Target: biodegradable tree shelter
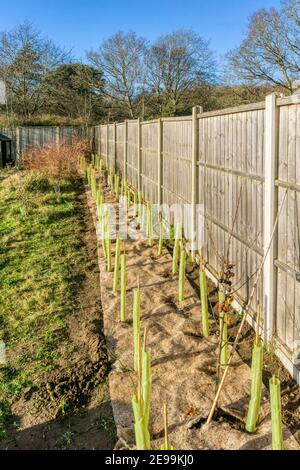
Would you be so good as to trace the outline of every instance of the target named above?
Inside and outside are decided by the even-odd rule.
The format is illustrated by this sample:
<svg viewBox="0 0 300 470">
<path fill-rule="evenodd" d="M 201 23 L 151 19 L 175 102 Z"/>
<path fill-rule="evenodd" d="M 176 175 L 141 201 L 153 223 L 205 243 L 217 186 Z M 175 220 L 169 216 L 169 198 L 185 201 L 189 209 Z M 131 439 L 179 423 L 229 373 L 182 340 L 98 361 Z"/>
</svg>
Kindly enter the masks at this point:
<svg viewBox="0 0 300 470">
<path fill-rule="evenodd" d="M 124 322 L 126 321 L 126 256 L 125 251 L 121 256 L 121 284 L 120 305 L 120 313 L 121 321 Z"/>
<path fill-rule="evenodd" d="M 256 431 L 261 399 L 262 387 L 263 356 L 263 346 L 260 340 L 259 336 L 260 314 L 260 308 L 259 310 L 257 320 L 257 328 L 255 342 L 253 348 L 252 356 L 251 375 L 251 397 L 248 410 L 246 425 L 246 431 L 252 433 Z"/>
<path fill-rule="evenodd" d="M 149 247 L 151 247 L 153 243 L 153 221 L 152 204 L 149 202 L 147 202 L 147 233 L 148 243 Z"/>
<path fill-rule="evenodd" d="M 180 224 L 176 224 L 175 238 L 173 250 L 173 256 L 172 269 L 173 275 L 177 273 L 178 271 L 179 252 L 180 250 L 180 241 L 182 238 L 182 228 Z"/>
<path fill-rule="evenodd" d="M 145 333 L 143 348 L 141 349 L 140 336 L 138 339 L 138 370 L 137 377 L 138 381 L 137 390 L 137 394 L 132 397 L 132 402 L 135 424 L 135 433 L 137 450 L 150 450 L 150 444 L 149 422 L 150 414 L 151 388 L 151 353 L 150 349 L 146 347 L 146 331 Z"/>
<path fill-rule="evenodd" d="M 281 391 L 280 382 L 277 377 L 273 376 L 269 381 L 270 393 L 271 407 L 272 429 L 272 450 L 283 450 L 283 441 L 282 424 L 281 401 Z"/>
<path fill-rule="evenodd" d="M 203 337 L 208 338 L 210 334 L 209 324 L 208 313 L 208 303 L 207 284 L 206 275 L 204 269 L 200 269 L 199 272 L 200 289 L 201 307 L 202 323 L 202 327 Z"/>
<path fill-rule="evenodd" d="M 159 237 L 158 252 L 158 256 L 161 256 L 163 251 L 163 220 L 161 212 L 159 215 Z"/>
<path fill-rule="evenodd" d="M 183 302 L 185 297 L 185 280 L 186 260 L 186 252 L 185 247 L 182 243 L 181 245 L 180 258 L 179 277 L 179 302 Z"/>
<path fill-rule="evenodd" d="M 138 281 L 138 285 L 136 289 L 134 290 L 133 303 L 133 324 L 134 346 L 134 369 L 137 373 L 138 371 L 139 348 L 140 328 L 140 300 L 141 296 L 139 284 L 139 278 Z"/>
<path fill-rule="evenodd" d="M 116 242 L 115 251 L 115 257 L 114 276 L 113 288 L 113 292 L 115 295 L 118 289 L 119 272 L 120 268 L 120 258 L 121 242 L 120 238 L 117 238 Z"/>
<path fill-rule="evenodd" d="M 107 267 L 107 271 L 110 272 L 112 268 L 111 248 L 111 242 L 110 227 L 109 216 L 106 221 L 105 228 L 105 239 L 106 253 Z"/>
</svg>

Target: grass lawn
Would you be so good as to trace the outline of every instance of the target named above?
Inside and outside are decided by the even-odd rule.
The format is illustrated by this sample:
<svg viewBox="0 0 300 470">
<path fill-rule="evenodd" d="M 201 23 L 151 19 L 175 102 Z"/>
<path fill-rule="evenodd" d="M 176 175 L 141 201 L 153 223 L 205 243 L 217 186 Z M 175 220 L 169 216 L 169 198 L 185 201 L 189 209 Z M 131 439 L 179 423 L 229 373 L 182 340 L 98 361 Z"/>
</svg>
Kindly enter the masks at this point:
<svg viewBox="0 0 300 470">
<path fill-rule="evenodd" d="M 34 386 L 38 387 L 41 374 L 47 374 L 55 368 L 59 359 L 59 344 L 64 333 L 66 317 L 71 313 L 74 306 L 76 288 L 83 271 L 90 268 L 80 233 L 82 227 L 80 211 L 76 205 L 79 184 L 66 181 L 50 183 L 36 174 L 27 175 L 11 170 L 0 170 L 0 340 L 5 343 L 7 360 L 7 364 L 0 366 L 0 437 L 5 437 L 6 422 L 10 419 L 10 406 L 24 389 Z"/>
</svg>

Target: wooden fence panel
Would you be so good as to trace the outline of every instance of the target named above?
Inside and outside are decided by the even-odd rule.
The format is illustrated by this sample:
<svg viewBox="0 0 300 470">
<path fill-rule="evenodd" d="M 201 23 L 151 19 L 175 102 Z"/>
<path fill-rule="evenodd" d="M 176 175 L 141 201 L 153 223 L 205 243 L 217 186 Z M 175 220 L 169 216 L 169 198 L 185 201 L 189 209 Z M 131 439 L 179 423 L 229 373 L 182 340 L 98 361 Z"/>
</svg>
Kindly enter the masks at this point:
<svg viewBox="0 0 300 470">
<path fill-rule="evenodd" d="M 141 188 L 145 199 L 153 203 L 158 203 L 158 126 L 157 122 L 144 122 L 141 126 L 142 136 L 141 173 L 141 180 L 142 184 Z"/>
<path fill-rule="evenodd" d="M 101 155 L 101 126 L 95 126 L 94 129 L 94 137 L 93 148 L 95 153 L 99 155 Z"/>
<path fill-rule="evenodd" d="M 80 138 L 85 136 L 82 128 L 74 126 L 63 126 L 59 127 L 53 126 L 36 126 L 34 127 L 23 127 L 12 129 L 1 129 L 2 133 L 12 138 L 12 150 L 14 158 L 15 159 L 27 150 L 34 147 L 38 148 L 47 145 L 64 142 L 68 144 L 75 142 Z"/>
<path fill-rule="evenodd" d="M 163 182 L 162 189 L 162 199 L 164 203 L 170 206 L 177 205 L 185 206 L 185 215 L 187 215 L 187 207 L 192 201 L 192 119 L 181 120 L 175 119 L 163 120 L 162 137 Z M 190 220 L 184 216 L 183 225 L 183 229 L 184 235 L 188 238 L 190 227 Z M 171 211 L 172 218 L 174 211 Z"/>
<path fill-rule="evenodd" d="M 300 341 L 300 284 L 297 279 L 300 269 L 300 230 L 299 226 L 300 216 L 300 104 L 279 106 L 279 127 L 278 176 L 277 184 L 278 188 L 278 209 L 283 203 L 283 208 L 279 218 L 278 231 L 278 241 L 276 266 L 277 270 L 277 302 L 275 326 L 278 338 L 284 347 L 287 354 L 295 353 Z"/>
<path fill-rule="evenodd" d="M 124 147 L 125 134 L 117 134 L 117 157 L 121 163 L 125 148 L 127 158 L 127 179 L 131 185 L 142 190 L 144 199 L 169 205 L 199 204 L 204 210 L 205 236 L 202 254 L 208 265 L 208 271 L 217 280 L 225 262 L 234 265 L 233 291 L 241 306 L 247 303 L 264 256 L 266 256 L 265 266 L 251 305 L 249 322 L 255 327 L 254 315 L 260 303 L 264 309 L 265 339 L 275 341 L 278 355 L 296 380 L 300 381 L 300 370 L 295 365 L 295 355 L 300 349 L 300 95 L 280 99 L 272 94 L 265 102 L 208 113 L 193 113 L 193 117 L 171 118 L 148 122 L 128 121 L 127 143 Z M 184 221 L 185 234 L 188 238 L 189 228 L 194 223 L 191 217 Z M 282 207 L 278 223 L 274 228 L 275 217 Z M 269 238 L 275 229 L 275 235 L 271 245 Z M 192 193 L 196 180 L 196 194 Z"/>
<path fill-rule="evenodd" d="M 205 214 L 205 243 L 202 256 L 207 260 L 213 271 L 217 274 L 222 271 L 224 260 L 235 265 L 235 274 L 234 287 L 240 299 L 247 300 L 254 281 L 254 275 L 262 259 L 263 187 L 263 178 L 262 174 L 264 141 L 264 110 L 255 110 L 246 112 L 199 118 L 199 175 L 198 202 L 204 206 Z M 257 303 L 262 301 L 262 280 L 252 304 L 253 311 L 257 311 Z"/>
<path fill-rule="evenodd" d="M 120 123 L 116 125 L 116 169 L 118 174 L 122 176 L 123 176 L 124 170 L 124 123 Z"/>
<path fill-rule="evenodd" d="M 139 157 L 138 138 L 139 126 L 138 121 L 128 121 L 127 146 L 127 182 L 136 188 L 138 188 L 138 161 Z"/>
<path fill-rule="evenodd" d="M 110 167 L 115 168 L 115 126 L 114 124 L 110 124 L 108 127 L 108 163 Z"/>
<path fill-rule="evenodd" d="M 187 120 L 164 120 L 163 125 L 163 202 L 170 205 L 175 204 L 190 204 L 192 199 L 191 192 L 191 186 L 192 170 L 191 166 L 192 154 L 192 119 Z"/>
<path fill-rule="evenodd" d="M 102 127 L 101 125 L 100 138 L 100 143 L 101 155 L 107 163 L 108 159 L 108 144 L 107 146 L 108 140 L 108 126 L 104 125 Z"/>
</svg>

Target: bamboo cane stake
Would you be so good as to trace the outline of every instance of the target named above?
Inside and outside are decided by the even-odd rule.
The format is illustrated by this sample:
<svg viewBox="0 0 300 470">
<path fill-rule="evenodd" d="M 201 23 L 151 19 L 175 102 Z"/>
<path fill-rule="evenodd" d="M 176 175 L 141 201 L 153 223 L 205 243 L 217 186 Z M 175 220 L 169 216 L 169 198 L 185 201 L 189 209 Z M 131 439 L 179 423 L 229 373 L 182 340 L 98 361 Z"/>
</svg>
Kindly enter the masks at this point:
<svg viewBox="0 0 300 470">
<path fill-rule="evenodd" d="M 164 404 L 163 408 L 164 422 L 164 443 L 161 447 L 161 450 L 174 450 L 174 449 L 169 442 L 168 431 L 168 415 L 167 404 Z"/>
<path fill-rule="evenodd" d="M 117 293 L 118 287 L 119 274 L 120 266 L 120 256 L 121 246 L 121 242 L 120 238 L 117 238 L 116 242 L 115 253 L 115 258 L 114 273 L 113 292 L 115 294 Z"/>
<path fill-rule="evenodd" d="M 205 271 L 202 269 L 200 269 L 199 274 L 200 293 L 201 303 L 202 325 L 202 331 L 204 338 L 208 338 L 210 334 L 209 322 L 208 313 L 208 302 L 207 285 L 207 281 Z"/>
<path fill-rule="evenodd" d="M 283 438 L 282 425 L 281 400 L 281 390 L 280 381 L 277 377 L 273 376 L 269 381 L 270 393 L 271 408 L 272 430 L 272 450 L 284 450 Z"/>
<path fill-rule="evenodd" d="M 288 191 L 286 191 L 279 210 L 277 214 L 273 229 L 271 235 L 269 244 L 266 248 L 265 253 L 259 268 L 256 275 L 255 279 L 249 298 L 248 302 L 244 310 L 244 315 L 239 328 L 232 348 L 220 383 L 209 414 L 206 424 L 208 424 L 212 421 L 213 415 L 219 399 L 222 390 L 228 374 L 232 360 L 238 344 L 240 336 L 244 327 L 247 318 L 247 314 L 249 310 L 251 304 L 264 266 L 265 261 L 268 255 L 275 233 L 278 222 L 284 203 Z"/>
</svg>

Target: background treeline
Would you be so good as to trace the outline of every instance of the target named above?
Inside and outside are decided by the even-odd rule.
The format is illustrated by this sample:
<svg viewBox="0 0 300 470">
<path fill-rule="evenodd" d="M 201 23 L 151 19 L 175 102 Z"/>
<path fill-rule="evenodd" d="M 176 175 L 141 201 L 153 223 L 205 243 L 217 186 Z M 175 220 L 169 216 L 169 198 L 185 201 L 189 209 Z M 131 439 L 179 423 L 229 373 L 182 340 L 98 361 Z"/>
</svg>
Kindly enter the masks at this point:
<svg viewBox="0 0 300 470">
<path fill-rule="evenodd" d="M 7 93 L 7 104 L 1 107 L 0 125 L 7 121 L 11 124 L 63 124 L 74 123 L 86 126 L 96 123 L 116 121 L 139 117 L 146 119 L 158 117 L 190 114 L 194 105 L 202 105 L 206 111 L 258 101 L 273 89 L 288 94 L 293 93 L 293 81 L 300 78 L 300 0 L 283 1 L 281 9 L 259 10 L 250 18 L 247 31 L 240 46 L 219 59 L 206 40 L 193 31 L 179 30 L 162 36 L 152 43 L 132 32 L 118 32 L 99 45 L 99 49 L 87 51 L 84 61 L 75 60 L 71 53 L 47 38 L 29 23 L 25 22 L 13 30 L 0 33 L 0 79 L 5 82 Z"/>
</svg>

